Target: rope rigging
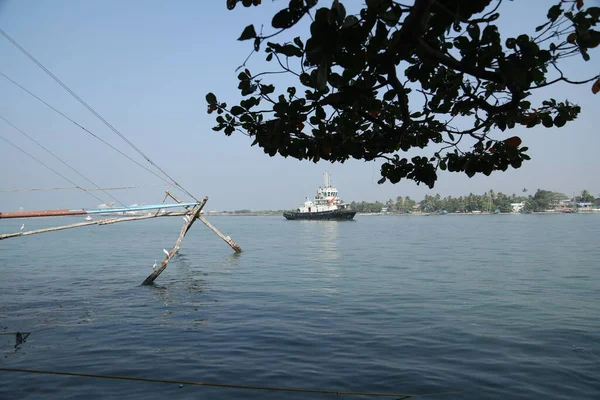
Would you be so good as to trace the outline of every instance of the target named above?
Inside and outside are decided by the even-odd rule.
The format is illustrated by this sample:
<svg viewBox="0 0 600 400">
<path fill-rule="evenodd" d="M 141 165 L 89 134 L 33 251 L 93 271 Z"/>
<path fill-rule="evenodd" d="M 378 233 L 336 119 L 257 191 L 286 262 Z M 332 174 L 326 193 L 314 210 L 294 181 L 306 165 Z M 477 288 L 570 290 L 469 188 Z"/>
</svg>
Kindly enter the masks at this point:
<svg viewBox="0 0 600 400">
<path fill-rule="evenodd" d="M 100 190 L 109 197 L 121 205 L 126 206 L 124 203 L 117 199 L 109 193 L 107 191 L 103 190 L 95 183 L 69 164 L 56 155 L 32 137 L 22 130 L 16 126 L 0 114 L 0 119 L 4 120 L 6 123 L 29 139 L 55 158 L 70 169 L 80 176 L 95 187 Z"/>
<path fill-rule="evenodd" d="M 72 123 L 93 137 L 128 159 L 140 167 L 152 174 L 166 183 L 170 186 L 175 186 L 175 185 L 163 177 L 159 175 L 155 172 L 146 167 L 128 155 L 112 145 L 80 124 L 42 99 L 23 86 L 6 75 L 0 71 L 0 76 L 2 76 L 10 82 L 24 91 Z"/>
<path fill-rule="evenodd" d="M 153 161 L 143 152 L 129 140 L 119 131 L 90 106 L 57 77 L 32 55 L 17 42 L 4 31 L 0 27 L 0 32 L 5 38 L 39 67 L 85 107 L 110 129 L 134 149 L 139 154 L 168 178 L 181 190 L 196 201 L 199 201 Z"/>
<path fill-rule="evenodd" d="M 126 190 L 144 188 L 152 188 L 159 187 L 174 186 L 170 183 L 165 185 L 162 184 L 158 185 L 149 185 L 127 186 L 122 187 L 100 188 L 83 188 L 79 186 L 65 187 L 43 188 L 14 189 L 0 190 L 0 193 L 12 193 L 25 192 L 48 191 L 73 190 L 92 191 L 96 191 L 100 190 L 103 191 Z"/>
<path fill-rule="evenodd" d="M 17 149 L 45 167 L 59 176 L 74 186 L 79 187 L 78 185 L 71 180 L 52 168 L 43 162 L 39 160 L 34 156 L 22 149 L 18 146 L 7 139 L 0 135 L 0 139 L 4 140 L 6 142 Z M 101 203 L 104 203 L 104 201 L 92 193 L 86 191 L 86 193 L 93 197 Z"/>
<path fill-rule="evenodd" d="M 237 389 L 267 391 L 323 394 L 339 396 L 359 396 L 382 397 L 392 397 L 398 400 L 403 399 L 434 396 L 438 396 L 462 393 L 465 391 L 456 391 L 418 394 L 394 393 L 371 392 L 349 391 L 343 391 L 327 389 L 312 389 L 266 386 L 233 384 L 190 381 L 124 376 L 69 372 L 45 370 L 0 367 L 0 371 L 9 372 L 17 372 L 33 374 L 37 374 L 58 375 L 76 377 L 83 377 L 101 379 L 134 381 L 172 384 Z"/>
</svg>

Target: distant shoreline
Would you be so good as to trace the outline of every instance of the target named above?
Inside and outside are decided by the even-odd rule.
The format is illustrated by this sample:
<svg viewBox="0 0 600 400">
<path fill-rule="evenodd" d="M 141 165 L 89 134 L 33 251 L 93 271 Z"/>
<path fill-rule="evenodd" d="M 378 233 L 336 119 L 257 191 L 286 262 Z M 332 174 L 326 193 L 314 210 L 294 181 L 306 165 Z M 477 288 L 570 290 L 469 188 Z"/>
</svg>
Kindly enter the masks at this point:
<svg viewBox="0 0 600 400">
<path fill-rule="evenodd" d="M 374 213 L 357 213 L 355 217 L 414 217 L 437 216 L 466 216 L 499 215 L 525 215 L 529 214 L 534 215 L 546 215 L 569 214 L 558 211 L 553 211 L 551 212 L 510 213 L 489 213 L 485 212 L 479 213 L 449 213 L 445 214 L 427 213 L 392 213 L 388 214 Z M 206 217 L 263 217 L 267 216 L 278 217 L 283 217 L 283 211 L 279 212 L 251 212 L 245 213 L 223 212 L 215 212 L 203 213 L 202 215 Z M 63 216 L 42 216 L 36 217 L 27 218 L 27 220 L 49 219 L 56 218 L 66 218 Z M 595 214 L 600 215 L 600 210 L 588 210 L 584 211 L 578 211 L 577 214 Z M 110 218 L 119 218 L 124 216 L 119 215 Z M 167 217 L 170 215 L 164 215 Z M 107 217 L 103 215 L 102 217 Z"/>
<path fill-rule="evenodd" d="M 466 216 L 499 215 L 525 215 L 529 214 L 536 215 L 545 215 L 570 214 L 557 211 L 553 211 L 551 212 L 541 212 L 519 213 L 489 213 L 485 212 L 477 213 L 449 213 L 445 214 L 427 213 L 406 213 L 400 214 L 392 213 L 388 214 L 374 213 L 357 213 L 356 216 L 367 217 L 403 217 L 414 216 L 412 217 L 421 216 Z M 241 217 L 264 216 L 282 216 L 283 211 L 281 212 L 261 212 L 239 213 L 215 212 L 202 214 L 206 216 L 210 217 L 215 216 L 232 216 Z M 600 215 L 600 210 L 593 210 L 587 211 L 580 211 L 576 214 L 596 214 Z"/>
</svg>

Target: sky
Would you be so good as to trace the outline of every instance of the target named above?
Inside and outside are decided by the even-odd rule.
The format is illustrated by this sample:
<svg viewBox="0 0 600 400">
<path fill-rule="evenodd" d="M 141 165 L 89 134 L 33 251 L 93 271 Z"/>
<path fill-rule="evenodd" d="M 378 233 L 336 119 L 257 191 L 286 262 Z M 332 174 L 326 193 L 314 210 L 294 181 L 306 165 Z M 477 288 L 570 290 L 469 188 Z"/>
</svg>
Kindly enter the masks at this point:
<svg viewBox="0 0 600 400">
<path fill-rule="evenodd" d="M 322 184 L 323 172 L 328 170 L 344 201 L 372 201 L 407 196 L 420 200 L 426 194 L 456 195 L 493 191 L 520 194 L 525 187 L 530 194 L 539 188 L 571 194 L 585 189 L 600 197 L 600 136 L 597 131 L 600 124 L 600 95 L 592 96 L 591 85 L 551 87 L 544 95 L 575 102 L 583 108 L 579 118 L 562 129 L 520 128 L 497 134 L 497 138 L 519 135 L 530 149 L 531 160 L 521 168 L 468 179 L 467 175 L 441 172 L 434 190 L 410 181 L 377 185 L 381 161 L 369 162 L 354 160 L 341 164 L 302 162 L 291 158 L 269 157 L 247 137 L 237 133 L 230 137 L 212 130 L 215 116 L 206 114 L 205 93 L 212 92 L 230 104 L 239 101 L 236 70 L 251 51 L 251 43 L 236 41 L 246 24 L 264 25 L 267 32 L 272 14 L 285 6 L 285 1 L 264 1 L 261 7 L 227 10 L 224 0 L 191 1 L 74 1 L 0 0 L 0 27 L 122 133 L 195 197 L 209 196 L 207 210 L 255 210 L 296 208 L 306 196 L 314 196 L 316 187 Z M 162 202 L 165 193 L 162 181 L 78 128 L 0 76 L 0 114 L 100 187 L 145 186 L 138 189 L 109 192 L 122 204 Z M 104 192 L 92 192 L 97 198 L 78 190 L 11 192 L 7 190 L 74 186 L 0 139 L 0 212 L 23 209 L 90 208 L 111 200 Z M 153 168 L 6 39 L 0 36 L 0 71 L 146 167 Z M 501 35 L 533 32 L 553 2 L 546 0 L 505 2 L 500 25 Z M 0 134 L 61 174 L 79 187 L 94 186 L 0 119 Z M 588 63 L 574 58 L 570 70 L 578 80 L 600 72 L 597 49 Z M 247 65 L 252 72 L 262 69 L 264 55 L 252 56 Z M 304 23 L 291 35 L 302 35 L 308 26 Z M 586 0 L 586 6 L 600 1 Z M 185 201 L 190 198 L 178 192 Z"/>
</svg>

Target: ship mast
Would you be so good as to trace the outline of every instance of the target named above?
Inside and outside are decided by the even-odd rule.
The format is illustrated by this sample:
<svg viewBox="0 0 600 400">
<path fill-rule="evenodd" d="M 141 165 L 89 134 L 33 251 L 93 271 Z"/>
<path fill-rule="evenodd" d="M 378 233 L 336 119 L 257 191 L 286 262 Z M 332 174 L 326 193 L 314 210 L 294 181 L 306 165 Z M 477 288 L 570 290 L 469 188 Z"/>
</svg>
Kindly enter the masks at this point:
<svg viewBox="0 0 600 400">
<path fill-rule="evenodd" d="M 326 188 L 330 187 L 330 179 L 329 174 L 326 170 L 324 173 L 324 187 Z"/>
</svg>

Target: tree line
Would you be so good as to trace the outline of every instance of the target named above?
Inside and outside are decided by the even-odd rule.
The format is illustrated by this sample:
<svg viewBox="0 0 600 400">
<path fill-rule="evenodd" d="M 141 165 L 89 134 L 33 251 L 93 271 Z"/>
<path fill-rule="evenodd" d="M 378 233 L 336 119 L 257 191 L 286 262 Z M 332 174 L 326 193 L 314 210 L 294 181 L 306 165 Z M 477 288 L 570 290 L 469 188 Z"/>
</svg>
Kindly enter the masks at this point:
<svg viewBox="0 0 600 400">
<path fill-rule="evenodd" d="M 595 202 L 595 197 L 587 190 L 583 190 L 580 195 L 570 198 L 563 193 L 539 189 L 532 195 L 527 195 L 527 189 L 523 189 L 522 195 L 509 195 L 491 190 L 481 194 L 472 194 L 457 197 L 447 196 L 443 198 L 438 194 L 425 196 L 419 203 L 408 196 L 399 196 L 395 199 L 390 199 L 385 202 L 375 201 L 377 202 L 355 201 L 350 203 L 351 208 L 361 213 L 380 213 L 385 206 L 388 212 L 404 214 L 419 211 L 429 213 L 433 212 L 444 211 L 451 213 L 466 213 L 475 211 L 508 213 L 513 211 L 512 203 L 523 203 L 522 212 L 536 212 L 554 209 L 562 201 L 568 199 L 577 203 Z"/>
</svg>

